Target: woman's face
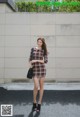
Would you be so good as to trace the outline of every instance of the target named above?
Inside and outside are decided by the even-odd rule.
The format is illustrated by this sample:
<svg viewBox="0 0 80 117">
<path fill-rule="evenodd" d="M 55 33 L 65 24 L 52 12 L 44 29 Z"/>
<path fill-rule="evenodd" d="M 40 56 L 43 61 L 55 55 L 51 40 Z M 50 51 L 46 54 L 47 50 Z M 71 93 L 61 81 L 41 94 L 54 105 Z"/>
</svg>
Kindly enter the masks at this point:
<svg viewBox="0 0 80 117">
<path fill-rule="evenodd" d="M 38 40 L 37 43 L 39 47 L 42 47 L 42 43 L 43 44 L 41 40 Z"/>
</svg>

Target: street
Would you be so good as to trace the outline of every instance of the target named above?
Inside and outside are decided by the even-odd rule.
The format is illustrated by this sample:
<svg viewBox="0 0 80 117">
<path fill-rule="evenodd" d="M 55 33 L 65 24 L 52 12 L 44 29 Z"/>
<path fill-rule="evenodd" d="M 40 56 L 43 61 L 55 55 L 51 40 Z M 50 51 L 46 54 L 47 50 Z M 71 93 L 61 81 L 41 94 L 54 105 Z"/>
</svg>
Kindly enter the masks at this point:
<svg viewBox="0 0 80 117">
<path fill-rule="evenodd" d="M 12 104 L 13 106 L 13 117 L 39 117 L 37 116 L 42 117 L 80 117 L 80 91 L 78 90 L 72 90 L 74 91 L 70 90 L 68 91 L 60 90 L 44 90 L 43 102 L 42 103 L 41 112 L 39 113 L 34 112 L 30 111 L 32 110 L 33 97 L 32 93 L 33 94 L 32 90 L 7 90 L 3 88 L 0 87 L 0 105 L 3 104 Z M 39 97 L 39 92 L 38 95 Z"/>
</svg>

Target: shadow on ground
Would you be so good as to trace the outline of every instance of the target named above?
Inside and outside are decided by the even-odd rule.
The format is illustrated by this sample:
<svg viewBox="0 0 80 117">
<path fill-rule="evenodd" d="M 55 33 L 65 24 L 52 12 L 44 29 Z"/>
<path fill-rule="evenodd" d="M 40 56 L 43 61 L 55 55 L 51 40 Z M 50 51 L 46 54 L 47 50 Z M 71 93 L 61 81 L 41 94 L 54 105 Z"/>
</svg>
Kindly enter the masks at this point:
<svg viewBox="0 0 80 117">
<path fill-rule="evenodd" d="M 45 90 L 44 92 L 43 99 L 43 103 L 45 103 L 47 105 L 52 104 L 59 103 L 63 105 L 71 103 L 78 105 L 80 105 L 80 91 L 75 91 L 77 90 L 73 91 L 69 91 L 71 90 L 67 91 L 59 90 L 60 91 L 56 90 L 58 91 L 52 90 Z M 7 91 L 6 89 L 2 88 L 0 88 L 0 103 L 4 103 L 3 104 L 5 103 L 10 104 L 8 103 L 16 104 L 14 105 L 18 104 L 20 105 L 23 101 L 24 105 L 27 104 L 32 104 L 33 96 L 33 92 L 32 90 L 28 91 L 30 90 L 23 90 L 19 91 L 21 90 L 15 90 L 17 91 L 11 90 Z M 38 91 L 38 95 L 39 97 L 39 93 Z"/>
</svg>

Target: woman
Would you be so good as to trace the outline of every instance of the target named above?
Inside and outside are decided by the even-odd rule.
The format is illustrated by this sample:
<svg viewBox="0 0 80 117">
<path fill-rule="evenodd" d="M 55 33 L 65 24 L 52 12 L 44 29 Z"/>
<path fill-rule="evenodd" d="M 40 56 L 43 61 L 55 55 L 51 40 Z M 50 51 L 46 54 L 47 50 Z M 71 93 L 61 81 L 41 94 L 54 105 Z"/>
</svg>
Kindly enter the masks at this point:
<svg viewBox="0 0 80 117">
<path fill-rule="evenodd" d="M 37 40 L 37 44 L 38 46 L 31 49 L 31 51 L 29 61 L 30 63 L 33 67 L 33 75 L 34 73 L 33 78 L 34 83 L 33 98 L 33 105 L 32 110 L 34 111 L 37 110 L 35 111 L 40 112 L 42 100 L 43 94 L 44 88 L 43 90 L 44 86 L 44 81 L 46 74 L 45 62 L 46 64 L 48 61 L 47 52 L 48 54 L 47 49 L 47 48 L 44 38 L 38 38 Z M 40 94 L 39 97 L 38 105 L 36 99 L 38 91 L 38 83 L 40 88 L 39 93 Z"/>
</svg>

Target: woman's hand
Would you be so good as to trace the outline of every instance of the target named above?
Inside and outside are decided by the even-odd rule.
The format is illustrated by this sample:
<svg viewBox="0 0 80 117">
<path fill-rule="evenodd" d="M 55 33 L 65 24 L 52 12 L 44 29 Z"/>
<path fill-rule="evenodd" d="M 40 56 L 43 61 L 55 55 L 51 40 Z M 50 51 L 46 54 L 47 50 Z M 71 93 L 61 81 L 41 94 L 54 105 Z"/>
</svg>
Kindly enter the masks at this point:
<svg viewBox="0 0 80 117">
<path fill-rule="evenodd" d="M 40 62 L 40 63 L 44 63 L 44 57 L 43 60 L 32 60 L 31 63 Z"/>
<path fill-rule="evenodd" d="M 31 63 L 39 62 L 38 61 L 38 60 L 32 60 Z"/>
<path fill-rule="evenodd" d="M 43 56 L 43 60 L 39 60 L 40 63 L 44 63 L 44 58 Z"/>
<path fill-rule="evenodd" d="M 43 63 L 44 63 L 44 60 L 38 60 L 38 62 Z"/>
</svg>

